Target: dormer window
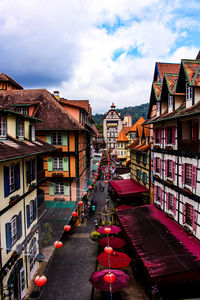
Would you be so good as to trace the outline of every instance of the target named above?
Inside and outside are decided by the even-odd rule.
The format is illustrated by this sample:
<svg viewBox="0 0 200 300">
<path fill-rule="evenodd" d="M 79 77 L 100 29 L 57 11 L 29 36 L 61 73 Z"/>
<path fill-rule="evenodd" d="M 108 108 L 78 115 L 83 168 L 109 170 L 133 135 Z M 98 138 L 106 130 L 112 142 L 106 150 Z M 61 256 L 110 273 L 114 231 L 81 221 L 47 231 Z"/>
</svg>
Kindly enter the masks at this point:
<svg viewBox="0 0 200 300">
<path fill-rule="evenodd" d="M 28 108 L 26 107 L 22 107 L 20 108 L 16 108 L 16 111 L 24 115 L 28 115 Z"/>
<path fill-rule="evenodd" d="M 190 86 L 188 85 L 190 84 L 186 83 L 186 101 L 192 100 L 193 96 L 193 88 Z"/>
<path fill-rule="evenodd" d="M 17 137 L 20 138 L 24 138 L 24 121 L 19 119 L 18 121 L 17 119 Z"/>
<path fill-rule="evenodd" d="M 169 94 L 168 95 L 168 107 L 173 107 L 173 96 Z"/>
<path fill-rule="evenodd" d="M 160 114 L 160 102 L 157 102 L 156 104 L 157 114 Z"/>
<path fill-rule="evenodd" d="M 0 139 L 2 137 L 6 137 L 6 117 L 4 116 L 0 116 Z"/>
</svg>

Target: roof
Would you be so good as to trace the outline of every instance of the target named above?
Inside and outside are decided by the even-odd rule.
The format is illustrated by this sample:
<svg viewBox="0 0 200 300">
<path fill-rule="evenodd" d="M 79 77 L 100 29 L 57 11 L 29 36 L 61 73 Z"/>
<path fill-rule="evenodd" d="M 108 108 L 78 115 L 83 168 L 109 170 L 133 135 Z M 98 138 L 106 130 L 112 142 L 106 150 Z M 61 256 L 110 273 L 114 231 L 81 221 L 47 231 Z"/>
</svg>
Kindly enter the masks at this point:
<svg viewBox="0 0 200 300">
<path fill-rule="evenodd" d="M 148 125 L 143 126 L 144 128 L 144 133 L 145 137 L 150 137 L 150 126 Z"/>
<path fill-rule="evenodd" d="M 162 82 L 153 82 L 152 86 L 155 96 L 156 100 L 159 101 L 160 99 L 161 92 L 162 88 Z"/>
<path fill-rule="evenodd" d="M 123 179 L 123 180 L 109 181 L 109 185 L 113 188 L 118 195 L 118 197 L 128 197 L 136 195 L 144 192 L 148 192 L 148 189 L 141 185 L 136 181 L 135 181 L 132 179 Z"/>
<path fill-rule="evenodd" d="M 178 74 L 176 74 L 166 73 L 164 76 L 164 80 L 166 80 L 166 83 L 168 88 L 168 92 L 171 94 L 175 93 L 176 89 L 176 86 L 178 78 Z"/>
<path fill-rule="evenodd" d="M 134 148 L 138 143 L 139 145 L 139 138 L 136 138 L 133 143 L 126 147 L 127 149 L 131 149 Z"/>
<path fill-rule="evenodd" d="M 0 82 L 7 82 L 14 86 L 18 89 L 22 89 L 24 88 L 20 85 L 14 80 L 10 77 L 4 73 L 0 73 Z"/>
<path fill-rule="evenodd" d="M 169 219 L 164 212 L 153 205 L 146 205 L 143 206 L 125 209 L 116 211 L 116 214 L 125 232 L 130 245 L 134 251 L 141 260 L 143 264 L 148 276 L 153 282 L 162 284 L 167 283 L 184 282 L 188 282 L 188 278 L 192 281 L 198 281 L 200 277 L 200 243 L 194 237 L 190 236 L 184 231 L 182 226 L 178 225 L 175 221 Z"/>
<path fill-rule="evenodd" d="M 36 139 L 35 141 L 31 141 L 26 139 L 24 140 L 19 140 L 8 136 L 6 140 L 1 140 L 0 143 L 0 161 L 10 160 L 12 159 L 34 155 L 46 152 L 58 150 L 55 147 L 37 138 Z"/>
<path fill-rule="evenodd" d="M 0 92 L 0 105 L 7 107 L 14 105 L 29 103 L 35 103 L 35 109 L 33 113 L 33 116 L 43 120 L 44 121 L 36 125 L 36 130 L 84 130 L 84 127 L 72 117 L 69 113 L 65 111 L 52 94 L 45 89 L 28 89 L 26 90 L 18 90 L 6 91 Z"/>
<path fill-rule="evenodd" d="M 143 136 L 143 131 L 144 129 L 142 125 L 138 125 L 137 128 L 138 136 L 141 137 Z"/>
<path fill-rule="evenodd" d="M 132 148 L 131 150 L 134 151 L 135 150 L 144 152 L 150 149 L 150 143 L 146 144 L 146 141 L 145 141 L 141 144 L 139 144 Z"/>
<path fill-rule="evenodd" d="M 164 74 L 167 73 L 173 73 L 177 74 L 179 73 L 180 65 L 181 64 L 171 63 L 166 63 L 160 62 L 156 62 L 155 68 L 154 77 L 153 81 L 157 81 L 156 76 L 157 78 L 157 74 L 159 77 L 159 81 L 162 82 L 163 80 Z"/>
<path fill-rule="evenodd" d="M 185 74 L 188 80 L 188 82 L 190 86 L 200 86 L 200 61 L 198 60 L 183 60 L 181 61 L 185 72 Z"/>
<path fill-rule="evenodd" d="M 118 142 L 128 142 L 128 140 L 126 134 L 127 132 L 128 134 L 128 132 L 130 128 L 131 127 L 123 127 L 118 136 L 117 141 Z"/>
<path fill-rule="evenodd" d="M 133 125 L 130 129 L 129 132 L 136 131 L 137 130 L 137 126 L 143 124 L 145 121 L 146 120 L 142 117 L 140 117 Z"/>
<path fill-rule="evenodd" d="M 118 112 L 114 109 L 110 109 L 104 116 L 103 119 L 105 119 L 109 113 L 111 111 L 115 111 L 115 112 L 120 119 L 122 120 L 122 118 Z M 115 120 L 114 118 L 113 120 Z"/>
</svg>

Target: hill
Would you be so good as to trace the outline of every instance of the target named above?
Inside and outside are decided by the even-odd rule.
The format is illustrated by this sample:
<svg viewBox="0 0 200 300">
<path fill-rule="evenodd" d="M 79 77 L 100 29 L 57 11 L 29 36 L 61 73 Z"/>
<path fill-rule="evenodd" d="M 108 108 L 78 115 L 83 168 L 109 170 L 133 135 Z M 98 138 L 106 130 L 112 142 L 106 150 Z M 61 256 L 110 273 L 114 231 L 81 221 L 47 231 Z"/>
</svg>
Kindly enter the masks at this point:
<svg viewBox="0 0 200 300">
<path fill-rule="evenodd" d="M 140 118 L 138 117 L 143 117 L 145 120 L 147 117 L 148 110 L 149 106 L 149 103 L 148 103 L 133 107 L 131 106 L 120 109 L 116 109 L 116 110 L 121 116 L 123 120 L 124 116 L 124 115 L 129 114 L 132 116 L 133 124 Z M 102 134 L 103 122 L 103 117 L 106 115 L 104 114 L 96 114 L 91 117 L 94 119 L 95 123 L 95 125 Z"/>
</svg>

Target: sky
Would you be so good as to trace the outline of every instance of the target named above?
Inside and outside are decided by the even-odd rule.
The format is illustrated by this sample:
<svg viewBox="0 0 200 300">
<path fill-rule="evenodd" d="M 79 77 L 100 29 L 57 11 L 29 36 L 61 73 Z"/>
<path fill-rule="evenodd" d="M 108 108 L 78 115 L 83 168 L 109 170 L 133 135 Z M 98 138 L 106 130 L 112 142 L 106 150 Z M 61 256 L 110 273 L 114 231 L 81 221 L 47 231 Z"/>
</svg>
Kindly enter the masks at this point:
<svg viewBox="0 0 200 300">
<path fill-rule="evenodd" d="M 138 105 L 149 102 L 151 86 L 155 66 L 155 62 L 171 62 L 180 63 L 181 59 L 195 59 L 200 48 L 200 0 L 72 0 L 0 0 L 0 73 L 5 73 L 10 76 L 25 88 L 45 88 L 52 92 L 56 90 L 60 91 L 60 96 L 69 99 L 89 100 L 92 107 L 93 113 L 106 113 L 113 101 L 118 108 Z"/>
</svg>

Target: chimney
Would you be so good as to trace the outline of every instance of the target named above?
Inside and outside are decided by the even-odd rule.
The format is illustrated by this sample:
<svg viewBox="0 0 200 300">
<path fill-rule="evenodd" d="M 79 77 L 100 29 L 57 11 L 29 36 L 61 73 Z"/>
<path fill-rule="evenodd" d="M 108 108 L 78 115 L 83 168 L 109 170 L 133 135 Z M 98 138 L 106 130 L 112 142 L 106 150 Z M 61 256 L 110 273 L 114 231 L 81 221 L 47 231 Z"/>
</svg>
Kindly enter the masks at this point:
<svg viewBox="0 0 200 300">
<path fill-rule="evenodd" d="M 53 94 L 56 99 L 59 100 L 59 91 L 54 91 L 54 93 Z"/>
</svg>

